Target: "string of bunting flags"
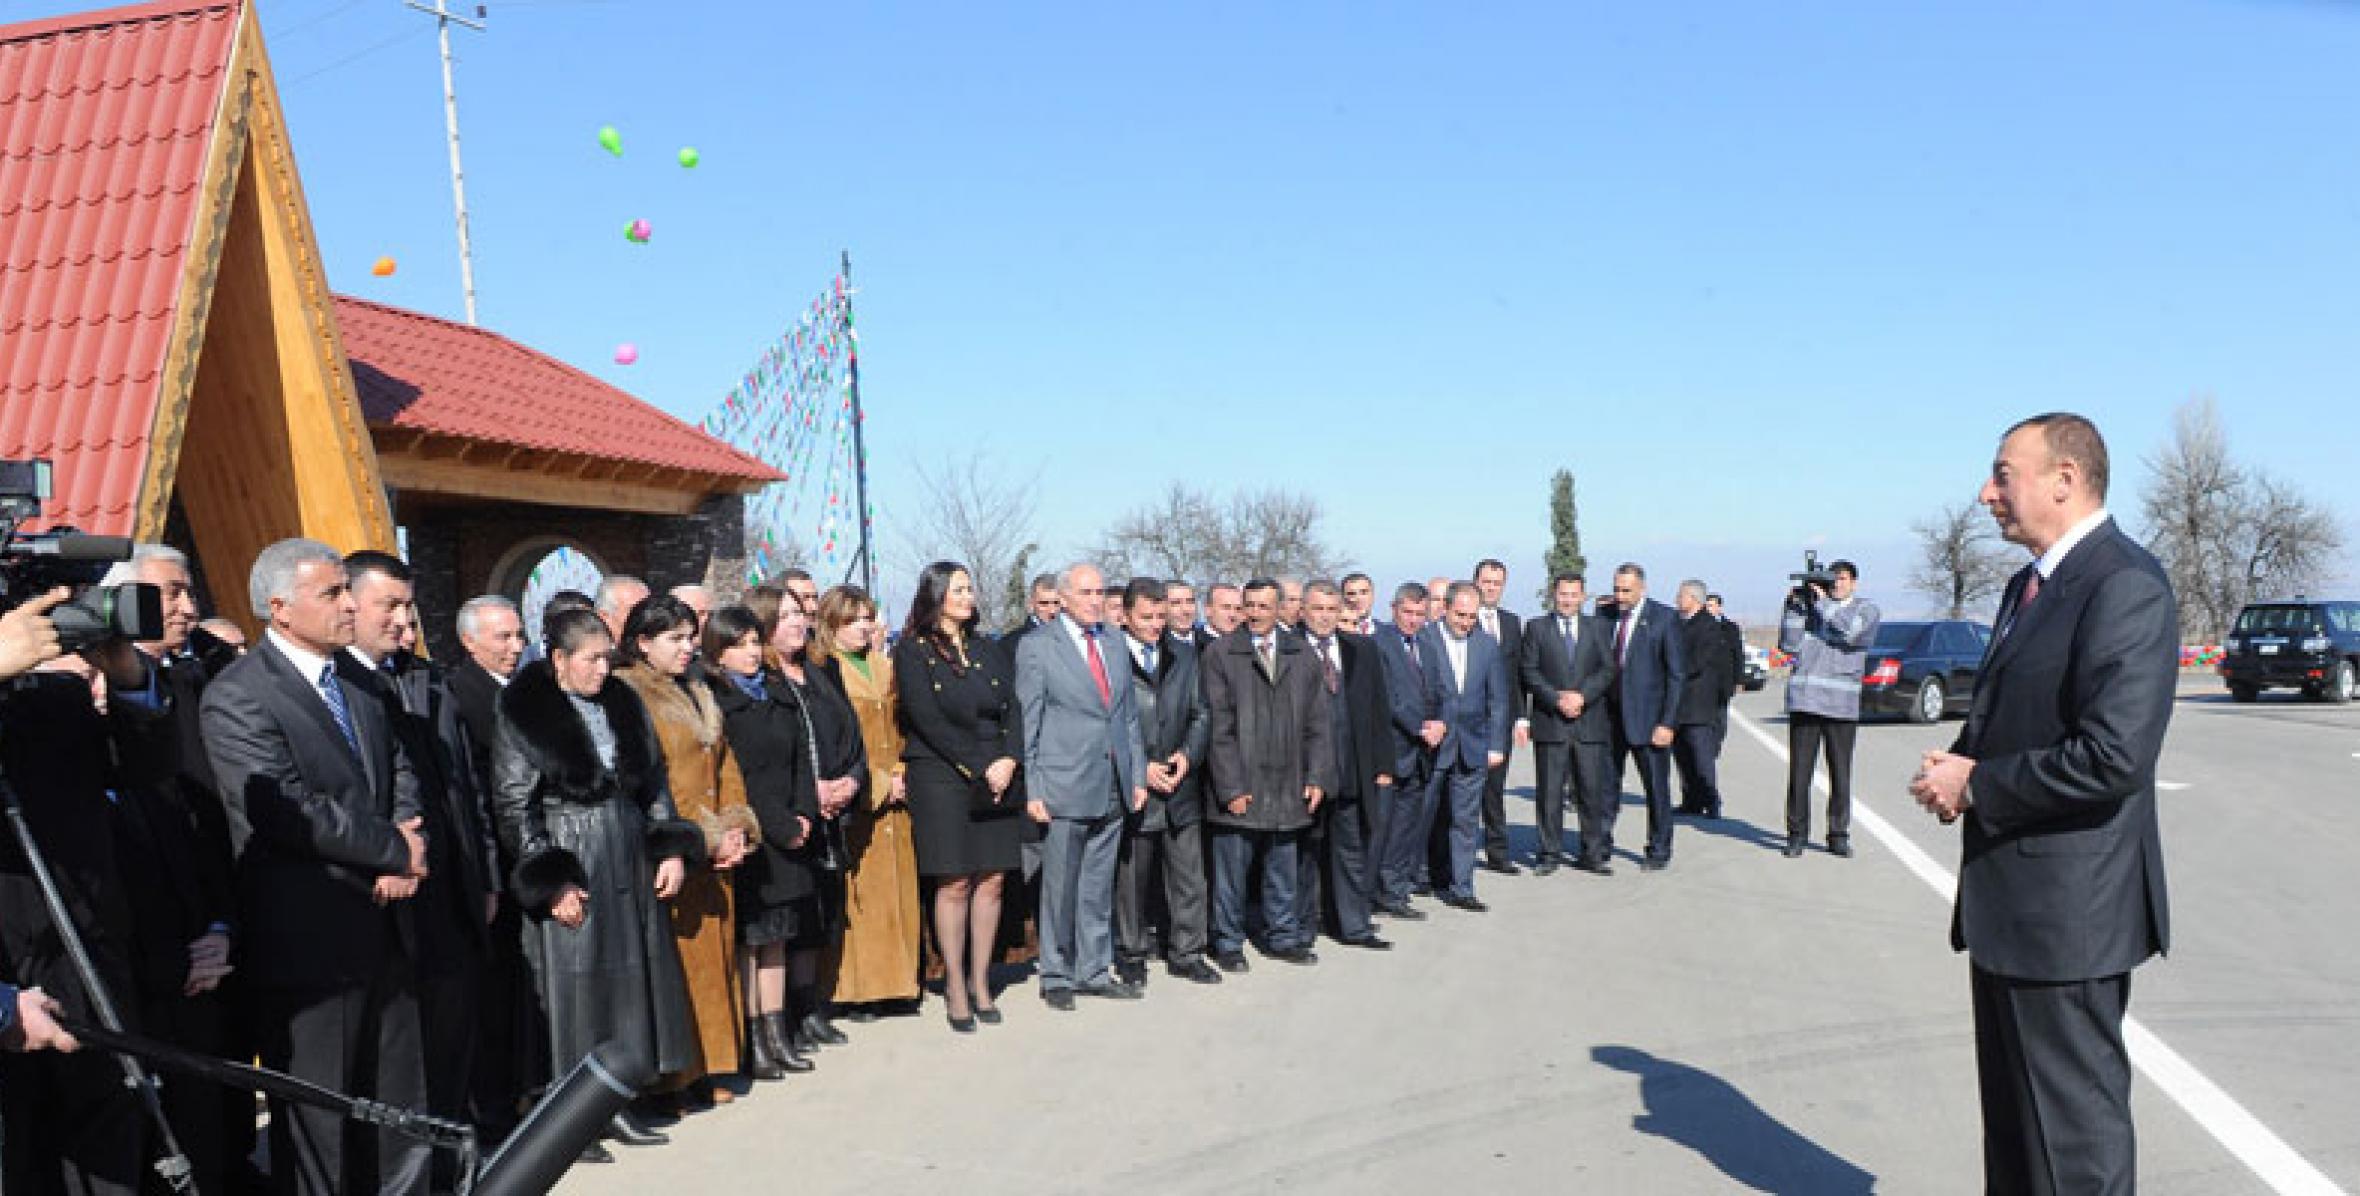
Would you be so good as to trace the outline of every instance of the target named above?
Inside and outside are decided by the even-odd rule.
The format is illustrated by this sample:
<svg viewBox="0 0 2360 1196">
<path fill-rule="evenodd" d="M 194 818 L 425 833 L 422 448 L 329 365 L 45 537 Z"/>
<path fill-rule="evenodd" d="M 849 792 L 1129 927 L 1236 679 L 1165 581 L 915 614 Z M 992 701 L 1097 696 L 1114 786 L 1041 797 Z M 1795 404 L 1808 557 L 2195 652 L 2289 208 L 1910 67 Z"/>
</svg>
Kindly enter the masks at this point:
<svg viewBox="0 0 2360 1196">
<path fill-rule="evenodd" d="M 754 585 L 791 566 L 796 548 L 810 555 L 805 565 L 816 576 L 843 577 L 869 539 L 875 516 L 873 504 L 863 508 L 867 465 L 857 426 L 863 417 L 858 404 L 858 335 L 846 279 L 841 273 L 760 356 L 701 423 L 702 430 L 780 471 L 786 479 L 747 499 L 747 582 Z"/>
</svg>

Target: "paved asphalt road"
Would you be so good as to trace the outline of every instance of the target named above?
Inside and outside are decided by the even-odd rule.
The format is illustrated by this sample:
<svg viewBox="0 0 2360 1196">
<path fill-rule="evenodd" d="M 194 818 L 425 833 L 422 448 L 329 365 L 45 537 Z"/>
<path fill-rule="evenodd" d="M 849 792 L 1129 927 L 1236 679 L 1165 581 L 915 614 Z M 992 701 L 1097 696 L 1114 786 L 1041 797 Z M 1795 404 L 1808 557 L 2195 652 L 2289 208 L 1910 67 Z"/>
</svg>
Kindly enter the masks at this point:
<svg viewBox="0 0 2360 1196">
<path fill-rule="evenodd" d="M 1146 1001 L 1049 1012 L 1026 982 L 1005 993 L 1006 1025 L 953 1037 L 931 1000 L 923 1017 L 848 1028 L 856 1044 L 826 1052 L 819 1069 L 673 1127 L 674 1142 L 569 1176 L 567 1194 L 731 1189 L 752 1178 L 794 1193 L 1228 1191 L 1966 1193 L 1981 1188 L 1966 966 L 1946 945 L 1949 903 L 1876 836 L 1858 831 L 1858 858 L 1781 858 L 1784 732 L 1777 685 L 1739 699 L 1724 762 L 1727 820 L 1680 825 L 1673 869 L 1647 876 L 1626 857 L 1613 876 L 1478 877 L 1487 916 L 1434 908 L 1430 921 L 1387 927 L 1399 948 L 1379 955 L 1321 944 L 1319 966 L 1297 969 L 1257 958 L 1252 974 L 1206 990 L 1155 973 Z M 2273 699 L 2236 707 L 2206 678 L 2185 685 L 2161 773 L 2177 951 L 2137 972 L 2131 1013 L 2334 1185 L 2360 1192 L 2360 1124 L 2343 1095 L 2360 1068 L 2360 915 L 2348 871 L 2360 843 L 2360 709 Z M 2145 1074 L 2135 1092 L 2144 1191 L 2214 1195 L 2272 1188 Z M 1863 727 L 1855 766 L 1860 799 L 1947 870 L 1956 870 L 1956 835 L 1920 815 L 1903 790 L 1919 751 L 1956 735 L 1957 722 Z M 1644 810 L 1631 798 L 1616 837 L 1624 850 L 1643 841 Z M 1510 801 L 1522 852 L 1530 852 L 1531 805 Z M 1518 753 L 1516 784 L 1530 784 L 1527 755 Z"/>
</svg>

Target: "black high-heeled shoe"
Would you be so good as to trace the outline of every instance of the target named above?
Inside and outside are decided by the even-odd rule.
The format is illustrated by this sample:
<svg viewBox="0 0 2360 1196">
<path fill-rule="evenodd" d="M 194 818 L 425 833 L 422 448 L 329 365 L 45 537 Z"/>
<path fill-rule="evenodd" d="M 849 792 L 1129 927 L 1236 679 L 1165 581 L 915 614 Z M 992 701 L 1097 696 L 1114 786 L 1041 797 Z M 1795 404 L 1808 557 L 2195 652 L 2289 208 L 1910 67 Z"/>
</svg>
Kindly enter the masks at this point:
<svg viewBox="0 0 2360 1196">
<path fill-rule="evenodd" d="M 828 1046 L 845 1045 L 850 1039 L 820 1012 L 814 1011 L 806 1014 L 800 1024 L 801 1036 L 816 1045 Z"/>
</svg>

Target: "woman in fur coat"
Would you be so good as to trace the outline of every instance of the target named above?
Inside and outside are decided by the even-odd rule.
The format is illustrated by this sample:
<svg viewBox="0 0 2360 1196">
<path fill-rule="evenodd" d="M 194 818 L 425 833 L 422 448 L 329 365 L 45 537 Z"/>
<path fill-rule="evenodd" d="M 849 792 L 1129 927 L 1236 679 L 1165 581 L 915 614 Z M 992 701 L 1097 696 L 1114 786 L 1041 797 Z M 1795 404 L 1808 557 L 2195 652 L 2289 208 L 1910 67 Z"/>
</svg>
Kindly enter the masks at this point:
<svg viewBox="0 0 2360 1196">
<path fill-rule="evenodd" d="M 545 630 L 549 656 L 527 667 L 501 692 L 493 761 L 494 798 L 502 840 L 516 863 L 511 890 L 526 915 L 522 938 L 549 1030 L 553 1071 L 561 1076 L 602 1041 L 614 1041 L 632 1062 L 627 1081 L 644 1088 L 658 1075 L 694 1066 L 698 1049 L 678 952 L 664 903 L 679 893 L 690 862 L 704 859 L 700 829 L 677 816 L 652 726 L 640 701 L 627 685 L 608 683 L 610 635 L 595 611 L 573 610 L 551 617 Z M 618 1115 L 609 1134 L 631 1145 L 656 1144 L 666 1139 Z M 605 1152 L 594 1144 L 584 1156 L 601 1159 Z"/>
<path fill-rule="evenodd" d="M 744 1018 L 739 996 L 732 872 L 759 838 L 759 823 L 749 806 L 740 768 L 724 735 L 722 714 L 706 681 L 690 673 L 697 651 L 698 620 L 692 608 L 676 597 L 660 595 L 642 601 L 630 612 L 618 654 L 623 665 L 614 674 L 639 696 L 653 723 L 677 812 L 701 828 L 707 866 L 690 865 L 679 893 L 667 904 L 701 1048 L 700 1064 L 664 1076 L 663 1088 L 688 1093 L 692 1108 L 731 1101 L 732 1091 L 705 1078 L 740 1071 L 739 1040 Z"/>
</svg>

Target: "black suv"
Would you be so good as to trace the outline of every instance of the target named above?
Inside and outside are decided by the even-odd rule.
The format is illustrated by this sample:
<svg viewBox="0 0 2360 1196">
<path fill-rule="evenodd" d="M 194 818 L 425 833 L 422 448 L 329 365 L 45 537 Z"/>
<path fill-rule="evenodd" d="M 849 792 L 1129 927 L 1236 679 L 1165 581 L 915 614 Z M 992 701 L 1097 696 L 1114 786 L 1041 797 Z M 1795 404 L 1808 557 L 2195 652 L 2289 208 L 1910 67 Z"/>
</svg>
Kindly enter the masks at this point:
<svg viewBox="0 0 2360 1196">
<path fill-rule="evenodd" d="M 2336 703 L 2348 702 L 2360 693 L 2360 602 L 2296 600 L 2250 603 L 2242 609 L 2230 633 L 2224 640 L 2218 670 L 2235 701 L 2250 702 L 2268 687 L 2300 688 L 2309 698 Z"/>
</svg>

